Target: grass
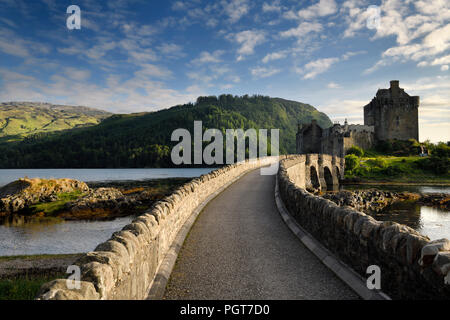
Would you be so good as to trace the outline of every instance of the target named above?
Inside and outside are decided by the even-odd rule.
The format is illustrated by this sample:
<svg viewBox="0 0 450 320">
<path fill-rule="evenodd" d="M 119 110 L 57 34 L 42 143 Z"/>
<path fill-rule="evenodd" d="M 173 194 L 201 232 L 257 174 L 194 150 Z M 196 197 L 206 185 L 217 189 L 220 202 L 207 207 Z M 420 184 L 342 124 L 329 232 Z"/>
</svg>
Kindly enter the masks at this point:
<svg viewBox="0 0 450 320">
<path fill-rule="evenodd" d="M 382 181 L 386 182 L 409 183 L 433 183 L 450 184 L 450 175 L 448 174 L 437 175 L 430 171 L 421 169 L 417 163 L 425 158 L 417 156 L 407 156 L 403 157 L 387 156 L 372 156 L 370 157 L 364 157 L 360 158 L 358 166 L 350 172 L 346 172 L 345 177 L 347 179 L 353 180 L 355 179 L 361 182 L 378 182 Z"/>
<path fill-rule="evenodd" d="M 42 108 L 31 103 L 28 105 L 19 105 L 21 106 L 12 105 L 0 106 L 0 138 L 0 142 L 8 142 L 21 140 L 27 136 L 39 133 L 43 133 L 66 130 L 87 125 L 96 125 L 104 118 L 110 114 L 98 111 L 93 112 L 75 107 L 65 106 L 65 112 L 50 108 Z"/>
<path fill-rule="evenodd" d="M 51 202 L 39 203 L 29 206 L 33 213 L 42 213 L 46 216 L 52 216 L 62 210 L 67 202 L 73 201 L 83 196 L 85 194 L 80 191 L 76 191 L 64 193 L 57 194 L 58 200 Z"/>
<path fill-rule="evenodd" d="M 34 275 L 29 275 L 18 277 L 14 279 L 6 279 L 0 280 L 0 300 L 34 300 L 42 285 L 47 282 L 60 278 L 64 278 L 66 275 L 62 273 L 58 273 L 56 274 L 42 275 L 32 276 Z"/>
<path fill-rule="evenodd" d="M 5 300 L 33 300 L 36 296 L 44 283 L 57 279 L 63 279 L 67 277 L 67 274 L 62 272 L 48 272 L 45 274 L 34 274 L 16 275 L 6 279 L 0 279 L 0 301 Z M 15 260 L 37 260 L 61 258 L 67 258 L 79 256 L 82 254 L 39 254 L 37 255 L 4 256 L 0 257 L 0 263 L 3 262 Z"/>
</svg>

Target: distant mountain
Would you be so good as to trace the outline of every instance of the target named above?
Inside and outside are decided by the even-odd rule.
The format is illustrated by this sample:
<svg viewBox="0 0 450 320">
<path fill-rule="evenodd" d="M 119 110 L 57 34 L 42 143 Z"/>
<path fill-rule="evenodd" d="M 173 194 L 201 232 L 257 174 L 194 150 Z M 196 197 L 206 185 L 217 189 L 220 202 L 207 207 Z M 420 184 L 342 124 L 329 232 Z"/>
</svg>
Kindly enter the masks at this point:
<svg viewBox="0 0 450 320">
<path fill-rule="evenodd" d="M 263 96 L 242 96 L 222 95 L 218 97 L 199 97 L 196 103 L 181 105 L 151 113 L 119 115 L 113 115 L 95 126 L 70 130 L 58 133 L 48 134 L 42 137 L 30 137 L 18 142 L 0 145 L 0 168 L 77 168 L 144 167 L 171 167 L 170 155 L 171 149 L 177 142 L 171 142 L 171 133 L 178 128 L 186 128 L 192 133 L 194 120 L 202 120 L 204 129 L 215 128 L 222 130 L 239 128 L 272 129 L 280 129 L 280 153 L 295 153 L 295 138 L 298 122 L 307 123 L 315 118 L 322 127 L 328 127 L 333 124 L 327 116 L 310 105 L 282 99 Z"/>
<path fill-rule="evenodd" d="M 0 141 L 4 142 L 20 140 L 27 136 L 41 133 L 65 130 L 79 127 L 96 125 L 106 118 L 112 115 L 111 113 L 92 108 L 77 106 L 54 105 L 46 103 L 20 102 L 6 102 L 0 104 Z"/>
</svg>

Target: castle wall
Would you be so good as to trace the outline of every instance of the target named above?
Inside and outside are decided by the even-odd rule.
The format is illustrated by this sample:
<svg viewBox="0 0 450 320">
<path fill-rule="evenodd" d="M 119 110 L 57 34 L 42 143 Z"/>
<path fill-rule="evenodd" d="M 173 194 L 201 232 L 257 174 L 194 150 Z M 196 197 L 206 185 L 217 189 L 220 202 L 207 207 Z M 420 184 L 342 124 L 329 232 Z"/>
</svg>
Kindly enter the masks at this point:
<svg viewBox="0 0 450 320">
<path fill-rule="evenodd" d="M 364 107 L 364 125 L 373 125 L 375 129 L 375 140 L 380 141 L 397 139 L 398 140 L 419 139 L 418 115 L 419 97 L 415 96 L 411 97 L 401 88 L 399 88 L 399 81 L 391 81 L 391 88 L 378 90 L 376 96 L 368 105 Z"/>
<path fill-rule="evenodd" d="M 344 137 L 344 150 L 345 154 L 351 146 L 357 146 L 363 149 L 370 149 L 374 144 L 374 133 L 372 132 L 363 131 L 359 132 L 351 131 L 350 133 L 350 137 Z"/>
<path fill-rule="evenodd" d="M 379 132 L 380 140 L 390 140 L 394 139 L 401 140 L 407 140 L 412 138 L 418 140 L 418 109 L 406 104 L 405 104 L 394 107 L 388 106 L 383 106 L 381 109 L 382 122 L 379 127 L 381 131 Z"/>
<path fill-rule="evenodd" d="M 355 145 L 366 150 L 374 146 L 374 131 L 373 127 L 361 125 L 347 125 L 341 126 L 337 124 L 330 128 L 324 129 L 321 136 L 313 136 L 320 131 L 315 131 L 315 126 L 311 124 L 310 126 L 306 127 L 297 134 L 297 153 L 301 154 L 314 153 L 319 153 L 344 157 L 348 149 Z"/>
<path fill-rule="evenodd" d="M 364 124 L 368 126 L 374 126 L 375 124 L 374 112 L 374 108 L 372 104 L 369 104 L 364 107 Z"/>
<path fill-rule="evenodd" d="M 303 129 L 297 136 L 297 153 L 303 154 L 312 153 L 320 153 L 321 151 L 322 128 L 317 124 L 316 120 L 313 120 L 311 124 Z"/>
</svg>

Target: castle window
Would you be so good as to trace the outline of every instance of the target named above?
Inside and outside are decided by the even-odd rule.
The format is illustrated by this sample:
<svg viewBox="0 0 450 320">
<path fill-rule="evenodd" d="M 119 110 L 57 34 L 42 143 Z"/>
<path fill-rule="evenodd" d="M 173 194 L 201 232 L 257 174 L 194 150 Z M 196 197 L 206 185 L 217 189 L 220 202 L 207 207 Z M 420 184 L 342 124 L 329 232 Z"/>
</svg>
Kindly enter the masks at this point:
<svg viewBox="0 0 450 320">
<path fill-rule="evenodd" d="M 400 124 L 400 120 L 398 115 L 396 118 L 396 123 L 398 127 Z"/>
</svg>

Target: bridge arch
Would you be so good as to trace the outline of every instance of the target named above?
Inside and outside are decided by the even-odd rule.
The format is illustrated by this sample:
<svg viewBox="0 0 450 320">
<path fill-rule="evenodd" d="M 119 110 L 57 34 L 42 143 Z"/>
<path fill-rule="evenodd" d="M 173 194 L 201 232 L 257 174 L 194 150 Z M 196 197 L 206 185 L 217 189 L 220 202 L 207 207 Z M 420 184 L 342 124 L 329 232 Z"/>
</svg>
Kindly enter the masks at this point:
<svg viewBox="0 0 450 320">
<path fill-rule="evenodd" d="M 309 174 L 310 186 L 314 189 L 320 189 L 321 187 L 319 176 L 318 172 L 315 166 L 311 165 L 310 167 Z"/>
<path fill-rule="evenodd" d="M 322 169 L 324 169 L 324 178 L 326 185 L 326 189 L 329 190 L 333 190 L 333 186 L 335 185 L 332 172 L 328 166 L 326 166 Z"/>
<path fill-rule="evenodd" d="M 342 180 L 341 174 L 340 170 L 338 166 L 336 166 L 335 169 L 335 174 L 338 180 L 338 181 Z"/>
</svg>

